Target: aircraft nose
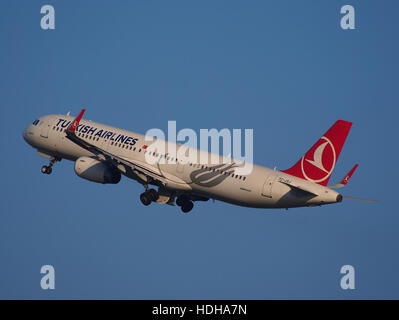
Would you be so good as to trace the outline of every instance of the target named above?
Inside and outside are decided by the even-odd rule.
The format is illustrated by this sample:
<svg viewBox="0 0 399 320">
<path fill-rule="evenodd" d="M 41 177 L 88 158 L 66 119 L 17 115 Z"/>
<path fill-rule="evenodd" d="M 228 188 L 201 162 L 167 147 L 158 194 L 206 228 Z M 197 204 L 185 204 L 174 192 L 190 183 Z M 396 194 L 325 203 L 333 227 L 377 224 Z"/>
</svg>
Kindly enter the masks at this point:
<svg viewBox="0 0 399 320">
<path fill-rule="evenodd" d="M 31 143 L 32 137 L 33 136 L 32 125 L 28 125 L 30 126 L 26 127 L 22 134 L 25 141 L 29 144 Z"/>
<path fill-rule="evenodd" d="M 27 137 L 27 129 L 29 128 L 25 128 L 22 135 L 23 135 L 24 140 L 26 141 Z"/>
</svg>

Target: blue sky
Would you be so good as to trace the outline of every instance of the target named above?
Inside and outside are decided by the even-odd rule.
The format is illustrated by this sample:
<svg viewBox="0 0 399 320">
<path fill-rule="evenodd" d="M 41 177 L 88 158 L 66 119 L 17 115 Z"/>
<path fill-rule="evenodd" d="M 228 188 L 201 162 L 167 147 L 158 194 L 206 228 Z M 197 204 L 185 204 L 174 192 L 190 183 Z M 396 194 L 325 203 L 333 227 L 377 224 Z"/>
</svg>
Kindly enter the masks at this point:
<svg viewBox="0 0 399 320">
<path fill-rule="evenodd" d="M 221 299 L 318 298 L 322 299 L 399 298 L 398 213 L 396 208 L 398 87 L 398 1 L 392 1 L 127 1 L 0 1 L 0 81 L 2 169 L 0 224 L 0 298 L 47 299 L 74 298 L 171 299 Z M 178 130 L 184 128 L 254 128 L 254 163 L 281 169 L 289 168 L 338 118 L 354 122 L 331 181 L 336 182 L 357 162 L 359 167 L 343 194 L 358 197 L 380 199 L 384 204 L 349 202 L 317 208 L 270 210 L 242 208 L 219 202 L 198 203 L 190 215 L 183 215 L 177 207 L 154 205 L 145 208 L 138 200 L 143 186 L 124 178 L 119 185 L 99 185 L 78 178 L 73 171 L 73 163 L 66 161 L 55 164 L 52 176 L 42 175 L 39 169 L 47 162 L 22 140 L 22 130 L 38 116 L 53 113 L 78 113 L 83 106 L 88 119 L 143 133 L 152 128 L 167 129 L 167 120 L 176 120 Z M 53 5 L 56 12 L 56 30 L 44 31 L 40 28 L 40 7 L 45 4 Z M 40 267 L 46 264 L 54 265 L 56 275 L 56 290 L 45 291 L 40 288 Z M 353 265 L 356 272 L 356 290 L 345 291 L 340 288 L 340 267 L 347 264 Z M 340 7 L 345 4 L 354 5 L 357 29 L 344 31 L 340 27 Z"/>
</svg>

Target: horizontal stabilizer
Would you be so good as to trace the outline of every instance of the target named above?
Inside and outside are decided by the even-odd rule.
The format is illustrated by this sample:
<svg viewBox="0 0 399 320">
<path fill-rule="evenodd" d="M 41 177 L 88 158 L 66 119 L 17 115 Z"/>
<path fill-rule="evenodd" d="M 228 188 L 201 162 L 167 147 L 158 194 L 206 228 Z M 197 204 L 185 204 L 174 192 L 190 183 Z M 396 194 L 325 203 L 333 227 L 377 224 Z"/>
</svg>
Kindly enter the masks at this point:
<svg viewBox="0 0 399 320">
<path fill-rule="evenodd" d="M 347 196 L 343 196 L 343 199 L 346 200 L 360 201 L 369 202 L 382 203 L 381 201 L 377 200 L 366 199 L 360 198 L 351 197 Z"/>
</svg>

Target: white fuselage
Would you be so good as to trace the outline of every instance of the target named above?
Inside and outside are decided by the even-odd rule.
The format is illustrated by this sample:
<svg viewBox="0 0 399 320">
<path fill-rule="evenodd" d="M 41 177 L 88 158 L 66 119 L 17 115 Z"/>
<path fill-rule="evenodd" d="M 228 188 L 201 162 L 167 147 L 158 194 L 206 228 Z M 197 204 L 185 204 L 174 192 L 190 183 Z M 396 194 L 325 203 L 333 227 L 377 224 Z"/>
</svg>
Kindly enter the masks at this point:
<svg viewBox="0 0 399 320">
<path fill-rule="evenodd" d="M 254 165 L 251 173 L 241 177 L 234 173 L 228 175 L 221 170 L 217 170 L 215 165 L 204 163 L 190 162 L 184 163 L 179 160 L 161 161 L 151 164 L 146 161 L 146 157 L 151 156 L 145 146 L 150 143 L 146 141 L 144 135 L 82 119 L 75 133 L 82 139 L 112 154 L 130 161 L 141 163 L 167 178 L 166 188 L 182 193 L 190 193 L 242 206 L 262 208 L 285 208 L 305 206 L 314 206 L 338 202 L 339 193 L 329 188 L 277 171 L 262 166 Z M 65 130 L 74 118 L 66 115 L 49 115 L 39 118 L 38 124 L 29 126 L 23 133 L 24 139 L 42 155 L 66 159 L 74 161 L 80 157 L 95 157 L 92 153 L 74 143 L 66 137 Z M 122 166 L 117 166 L 123 175 L 137 180 L 137 176 Z M 307 193 L 302 193 L 289 185 L 300 186 L 316 195 L 312 196 Z M 153 156 L 160 159 L 168 157 L 166 149 L 165 154 L 158 152 Z M 206 158 L 210 159 L 210 154 L 206 152 Z M 206 151 L 195 150 L 199 154 Z"/>
</svg>

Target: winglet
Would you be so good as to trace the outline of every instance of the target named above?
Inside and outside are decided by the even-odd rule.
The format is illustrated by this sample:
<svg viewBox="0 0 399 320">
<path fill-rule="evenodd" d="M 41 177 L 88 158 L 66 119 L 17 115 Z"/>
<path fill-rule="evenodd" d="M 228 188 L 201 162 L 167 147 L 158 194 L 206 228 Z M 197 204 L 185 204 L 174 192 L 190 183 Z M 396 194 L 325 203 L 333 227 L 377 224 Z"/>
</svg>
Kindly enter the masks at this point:
<svg viewBox="0 0 399 320">
<path fill-rule="evenodd" d="M 349 172 L 341 181 L 339 184 L 341 184 L 345 186 L 348 182 L 357 168 L 358 166 L 358 164 L 355 164 L 355 165 Z"/>
<path fill-rule="evenodd" d="M 78 115 L 67 129 L 67 131 L 71 132 L 75 132 L 76 129 L 79 124 L 80 121 L 83 116 L 83 115 L 86 110 L 87 109 L 82 109 L 79 115 Z"/>
<path fill-rule="evenodd" d="M 359 164 L 355 164 L 355 165 L 347 174 L 339 183 L 335 185 L 329 186 L 331 188 L 340 188 L 346 186 L 356 169 L 357 169 L 358 165 Z"/>
</svg>

